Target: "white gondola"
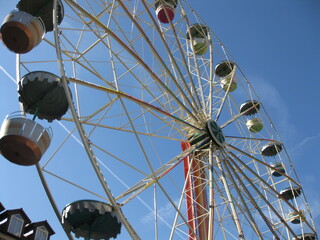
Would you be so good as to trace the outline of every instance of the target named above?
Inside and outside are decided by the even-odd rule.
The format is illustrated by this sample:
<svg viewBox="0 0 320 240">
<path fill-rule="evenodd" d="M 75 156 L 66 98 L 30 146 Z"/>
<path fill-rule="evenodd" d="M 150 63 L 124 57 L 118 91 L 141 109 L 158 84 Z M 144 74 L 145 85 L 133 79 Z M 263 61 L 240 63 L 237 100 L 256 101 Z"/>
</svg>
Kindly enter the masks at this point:
<svg viewBox="0 0 320 240">
<path fill-rule="evenodd" d="M 280 173 L 284 173 L 286 172 L 284 166 L 284 164 L 282 163 L 277 163 L 270 165 L 277 170 L 273 170 L 272 168 L 271 173 L 274 177 L 277 177 L 284 176 Z"/>
<path fill-rule="evenodd" d="M 41 42 L 45 34 L 46 30 L 43 22 L 39 17 L 35 17 L 28 13 L 23 11 L 11 11 L 6 17 L 1 28 L 1 33 L 2 39 L 7 48 L 11 51 L 21 54 L 29 52 Z"/>
<path fill-rule="evenodd" d="M 301 195 L 301 188 L 299 187 L 289 187 L 287 188 L 286 188 L 280 191 L 279 198 L 285 200 L 291 200 Z"/>
<path fill-rule="evenodd" d="M 208 31 L 207 27 L 201 24 L 192 24 L 188 29 L 186 35 L 187 39 L 190 41 L 190 45 L 196 55 L 202 55 L 206 53 L 208 49 L 209 44 L 208 37 Z"/>
<path fill-rule="evenodd" d="M 255 133 L 259 132 L 263 129 L 263 125 L 260 119 L 256 118 L 254 118 L 249 120 L 248 120 L 246 124 L 247 127 L 249 131 Z"/>
<path fill-rule="evenodd" d="M 249 100 L 245 102 L 240 106 L 240 113 L 242 113 L 242 114 L 247 116 L 256 114 L 259 111 L 260 107 L 260 102 L 255 100 Z"/>
<path fill-rule="evenodd" d="M 261 151 L 261 155 L 269 157 L 274 156 L 278 154 L 282 151 L 282 144 L 278 142 L 272 142 L 274 143 L 270 143 L 262 147 Z"/>
<path fill-rule="evenodd" d="M 233 72 L 235 68 L 235 64 L 233 62 L 226 60 L 217 64 L 215 68 L 215 73 L 217 76 L 222 78 L 227 76 Z"/>
<path fill-rule="evenodd" d="M 305 215 L 303 211 L 293 211 L 294 212 L 290 212 L 288 215 L 288 217 L 291 223 L 296 224 L 298 224 L 305 221 L 306 220 Z"/>
<path fill-rule="evenodd" d="M 14 113 L 6 117 L 1 127 L 0 136 L 0 149 L 3 156 L 8 160 L 19 165 L 29 166 L 35 164 L 40 161 L 41 158 L 46 151 L 50 144 L 52 136 L 51 128 L 45 128 L 40 125 L 34 121 L 27 118 L 19 113 Z"/>
<path fill-rule="evenodd" d="M 316 234 L 312 233 L 305 233 L 297 235 L 298 236 L 291 239 L 293 240 L 315 240 L 316 238 Z"/>
</svg>

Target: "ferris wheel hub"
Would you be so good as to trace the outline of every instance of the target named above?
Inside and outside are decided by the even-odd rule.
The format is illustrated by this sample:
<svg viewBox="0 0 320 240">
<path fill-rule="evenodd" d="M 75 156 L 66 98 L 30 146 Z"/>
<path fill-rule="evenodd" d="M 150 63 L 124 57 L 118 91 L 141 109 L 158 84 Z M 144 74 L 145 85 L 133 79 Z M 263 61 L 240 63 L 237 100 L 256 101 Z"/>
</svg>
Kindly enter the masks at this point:
<svg viewBox="0 0 320 240">
<path fill-rule="evenodd" d="M 207 124 L 206 124 L 209 135 L 212 139 L 218 146 L 223 147 L 225 144 L 225 137 L 221 128 L 220 127 L 214 120 L 211 119 L 207 121 Z"/>
</svg>

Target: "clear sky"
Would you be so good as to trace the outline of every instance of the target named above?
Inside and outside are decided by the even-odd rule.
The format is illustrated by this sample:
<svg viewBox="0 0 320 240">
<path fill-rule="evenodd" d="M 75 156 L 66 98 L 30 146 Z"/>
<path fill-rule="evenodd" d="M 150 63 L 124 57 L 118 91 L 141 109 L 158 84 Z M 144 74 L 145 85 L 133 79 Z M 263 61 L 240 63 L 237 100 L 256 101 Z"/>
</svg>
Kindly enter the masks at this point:
<svg viewBox="0 0 320 240">
<path fill-rule="evenodd" d="M 277 128 L 285 144 L 301 182 L 312 212 L 318 232 L 320 228 L 320 186 L 319 181 L 320 159 L 320 138 L 319 111 L 320 97 L 319 93 L 320 85 L 320 78 L 318 73 L 320 69 L 320 0 L 280 0 L 259 1 L 249 0 L 245 1 L 229 0 L 189 0 L 190 4 L 219 37 L 242 69 L 265 106 Z M 0 156 L 0 200 L 7 209 L 23 207 L 33 222 L 47 219 L 57 233 L 50 239 L 61 240 L 65 239 L 61 229 L 58 225 L 42 188 L 34 167 L 22 167 L 12 164 Z M 16 86 L 5 73 L 15 77 L 15 56 L 0 43 L 0 99 L 2 103 L 0 109 L 0 120 L 10 113 L 18 110 L 16 91 Z M 3 19 L 8 12 L 14 7 L 13 1 L 1 1 L 0 19 Z"/>
</svg>

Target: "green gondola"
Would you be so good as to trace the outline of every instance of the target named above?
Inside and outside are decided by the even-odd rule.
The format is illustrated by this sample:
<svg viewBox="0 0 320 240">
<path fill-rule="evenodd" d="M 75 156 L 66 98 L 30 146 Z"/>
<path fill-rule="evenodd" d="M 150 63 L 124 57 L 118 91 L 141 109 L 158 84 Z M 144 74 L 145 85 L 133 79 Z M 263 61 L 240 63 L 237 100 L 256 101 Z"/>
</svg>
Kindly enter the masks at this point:
<svg viewBox="0 0 320 240">
<path fill-rule="evenodd" d="M 43 71 L 35 71 L 27 74 L 20 79 L 18 86 L 19 100 L 22 104 L 24 111 L 29 113 L 34 114 L 40 119 L 45 119 L 50 122 L 56 119 L 60 119 L 68 111 L 69 105 L 61 79 L 57 76 L 51 73 Z"/>
<path fill-rule="evenodd" d="M 193 50 L 194 51 L 196 55 L 202 55 L 206 53 L 208 49 L 209 44 L 208 41 L 208 27 L 201 24 L 192 24 L 188 29 L 186 35 L 187 39 L 189 40 Z"/>
<path fill-rule="evenodd" d="M 64 209 L 62 213 L 62 223 L 65 229 L 69 232 L 73 232 L 77 238 L 83 237 L 84 239 L 88 240 L 92 239 L 96 240 L 105 239 L 116 238 L 121 231 L 121 223 L 118 218 L 112 207 L 108 204 L 103 202 L 92 200 L 80 200 L 71 203 L 67 205 Z"/>
</svg>

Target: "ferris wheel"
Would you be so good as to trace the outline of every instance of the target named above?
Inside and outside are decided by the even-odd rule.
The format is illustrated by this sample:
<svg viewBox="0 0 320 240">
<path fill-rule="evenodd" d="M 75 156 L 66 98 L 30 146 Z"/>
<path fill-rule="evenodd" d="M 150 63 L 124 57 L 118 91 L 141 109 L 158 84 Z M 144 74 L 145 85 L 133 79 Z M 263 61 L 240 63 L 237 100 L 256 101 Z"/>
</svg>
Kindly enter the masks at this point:
<svg viewBox="0 0 320 240">
<path fill-rule="evenodd" d="M 88 239 L 185 239 L 189 240 L 226 239 L 274 239 L 307 240 L 318 239 L 308 204 L 286 149 L 262 103 L 236 62 L 210 28 L 185 0 L 107 0 L 103 1 L 69 0 L 20 0 L 17 4 L 17 9 L 8 14 L 1 28 L 2 40 L 9 50 L 17 54 L 17 66 L 18 100 L 21 107 L 20 112 L 8 115 L 1 126 L 0 139 L 1 154 L 10 161 L 20 165 L 36 165 L 45 190 L 60 222 L 63 226 L 69 239 L 74 237 Z"/>
</svg>

